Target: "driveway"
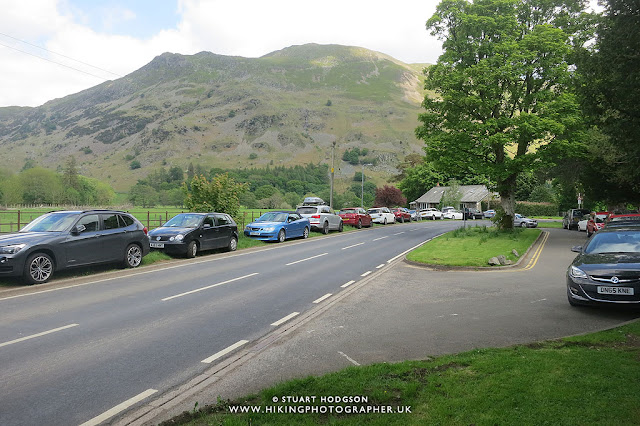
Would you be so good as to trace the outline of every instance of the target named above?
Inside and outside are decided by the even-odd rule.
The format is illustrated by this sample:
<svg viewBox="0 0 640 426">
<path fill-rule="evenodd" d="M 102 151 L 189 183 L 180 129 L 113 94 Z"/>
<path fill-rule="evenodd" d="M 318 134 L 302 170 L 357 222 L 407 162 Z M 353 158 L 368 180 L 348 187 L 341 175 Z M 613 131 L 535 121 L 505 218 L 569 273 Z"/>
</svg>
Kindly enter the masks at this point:
<svg viewBox="0 0 640 426">
<path fill-rule="evenodd" d="M 401 260 L 352 286 L 350 291 L 318 308 L 286 329 L 265 338 L 209 371 L 198 383 L 194 381 L 162 400 L 157 400 L 119 420 L 119 424 L 157 423 L 199 405 L 215 403 L 217 398 L 233 398 L 256 392 L 283 380 L 327 373 L 354 365 L 411 360 L 487 347 L 498 347 L 601 330 L 640 317 L 640 311 L 625 311 L 605 308 L 571 307 L 566 300 L 565 272 L 574 255 L 569 249 L 586 241 L 585 234 L 561 229 L 547 229 L 548 238 L 542 238 L 519 267 L 488 271 L 437 271 L 411 265 Z M 542 249 L 539 258 L 534 258 L 538 248 Z"/>
</svg>

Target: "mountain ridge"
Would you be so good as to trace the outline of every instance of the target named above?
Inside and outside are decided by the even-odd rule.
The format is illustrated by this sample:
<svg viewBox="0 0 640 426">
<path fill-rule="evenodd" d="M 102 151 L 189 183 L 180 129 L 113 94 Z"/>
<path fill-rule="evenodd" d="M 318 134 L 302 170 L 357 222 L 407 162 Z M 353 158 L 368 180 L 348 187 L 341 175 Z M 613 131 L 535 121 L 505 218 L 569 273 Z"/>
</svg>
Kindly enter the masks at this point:
<svg viewBox="0 0 640 426">
<path fill-rule="evenodd" d="M 126 76 L 32 108 L 0 107 L 0 167 L 16 172 L 28 158 L 41 166 L 57 169 L 71 156 L 75 156 L 83 174 L 110 182 L 117 190 L 125 190 L 154 169 L 176 165 L 201 164 L 205 167 L 236 168 L 328 162 L 332 144 L 337 143 L 336 162 L 339 178 L 353 176 L 353 166 L 340 162 L 341 152 L 352 147 L 366 147 L 379 161 L 374 169 L 380 180 L 393 174 L 396 166 L 407 154 L 421 152 L 423 144 L 414 135 L 424 93 L 419 65 L 405 64 L 387 55 L 358 47 L 334 45 L 305 44 L 285 48 L 257 58 L 247 58 L 204 52 L 188 55 L 165 52 Z M 135 159 L 142 166 L 133 170 L 130 163 Z"/>
</svg>

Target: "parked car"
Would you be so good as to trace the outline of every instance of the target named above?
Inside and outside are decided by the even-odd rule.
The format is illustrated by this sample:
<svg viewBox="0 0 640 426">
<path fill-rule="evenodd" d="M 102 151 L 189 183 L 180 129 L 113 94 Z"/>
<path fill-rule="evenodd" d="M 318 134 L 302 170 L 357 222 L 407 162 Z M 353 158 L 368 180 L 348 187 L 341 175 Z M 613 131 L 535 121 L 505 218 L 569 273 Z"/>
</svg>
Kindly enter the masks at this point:
<svg viewBox="0 0 640 426">
<path fill-rule="evenodd" d="M 491 209 L 483 212 L 483 217 L 486 218 L 492 218 L 495 216 L 496 212 L 496 211 Z"/>
<path fill-rule="evenodd" d="M 444 219 L 448 219 L 463 220 L 463 212 L 459 210 L 448 210 L 442 214 Z"/>
<path fill-rule="evenodd" d="M 537 220 L 529 218 L 517 213 L 515 213 L 514 218 L 514 227 L 530 228 L 534 228 L 538 226 Z"/>
<path fill-rule="evenodd" d="M 27 284 L 37 284 L 46 282 L 58 271 L 69 268 L 106 263 L 120 263 L 126 267 L 138 267 L 144 256 L 149 253 L 149 242 L 146 229 L 132 214 L 111 210 L 88 210 L 86 211 L 63 211 L 51 212 L 38 217 L 16 233 L 7 234 L 0 236 L 0 276 L 21 276 Z"/>
<path fill-rule="evenodd" d="M 168 220 L 164 225 L 149 232 L 149 240 L 150 248 L 164 251 L 169 254 L 180 254 L 192 259 L 198 252 L 206 250 L 224 248 L 231 252 L 237 250 L 238 232 L 236 222 L 227 214 L 211 212 L 213 213 L 181 213 Z"/>
<path fill-rule="evenodd" d="M 372 221 L 372 217 L 363 208 L 357 207 L 352 208 L 344 208 L 339 211 L 339 215 L 342 219 L 344 224 L 347 224 L 355 227 L 360 230 L 363 227 L 371 227 L 373 222 Z"/>
<path fill-rule="evenodd" d="M 640 213 L 620 213 L 618 214 L 611 214 L 606 218 L 605 223 L 607 226 L 614 222 L 631 222 L 640 221 Z"/>
<path fill-rule="evenodd" d="M 583 219 L 583 216 L 590 214 L 590 211 L 586 209 L 570 209 L 564 214 L 563 221 L 563 229 L 578 229 L 578 222 Z"/>
<path fill-rule="evenodd" d="M 483 219 L 483 213 L 474 208 L 464 208 L 464 213 L 467 219 L 473 220 L 478 219 Z"/>
<path fill-rule="evenodd" d="M 367 211 L 370 216 L 371 216 L 374 223 L 380 223 L 385 225 L 389 223 L 395 223 L 395 215 L 386 207 L 378 207 L 376 208 L 372 208 Z"/>
<path fill-rule="evenodd" d="M 443 218 L 443 214 L 440 210 L 433 208 L 428 208 L 420 210 L 419 214 L 422 219 L 429 219 L 434 220 Z"/>
<path fill-rule="evenodd" d="M 244 230 L 244 234 L 251 238 L 266 241 L 273 241 L 284 242 L 286 239 L 298 237 L 307 238 L 311 227 L 309 219 L 302 217 L 299 213 L 292 211 L 272 211 L 265 213 L 253 222 L 249 223 Z"/>
<path fill-rule="evenodd" d="M 403 223 L 406 221 L 411 221 L 411 215 L 408 210 L 409 209 L 403 208 L 393 208 L 395 209 L 391 209 L 391 210 L 395 217 L 395 221 Z"/>
<path fill-rule="evenodd" d="M 580 231 L 585 231 L 585 233 L 587 229 L 587 225 L 590 219 L 590 217 L 585 217 L 585 218 L 579 221 L 577 225 L 577 230 Z"/>
<path fill-rule="evenodd" d="M 327 205 L 304 205 L 302 206 L 298 206 L 296 210 L 302 217 L 308 218 L 312 229 L 327 234 L 332 230 L 343 231 L 343 225 L 342 218 L 338 215 Z"/>
<path fill-rule="evenodd" d="M 451 206 L 445 206 L 447 207 L 443 207 L 441 210 L 443 214 L 443 215 L 449 211 L 456 210 L 455 207 Z"/>
<path fill-rule="evenodd" d="M 422 219 L 421 218 L 418 214 L 417 210 L 410 209 L 412 210 L 408 210 L 411 216 L 411 220 L 413 221 L 417 221 Z"/>
<path fill-rule="evenodd" d="M 586 234 L 587 232 L 587 237 L 591 237 L 594 233 L 601 229 L 605 226 L 605 221 L 610 212 L 597 212 L 595 216 L 588 220 L 587 225 Z"/>
<path fill-rule="evenodd" d="M 640 226 L 610 228 L 606 227 L 599 231 L 583 246 L 572 247 L 572 251 L 579 253 L 569 267 L 566 274 L 567 294 L 568 300 L 571 305 L 593 304 L 640 304 Z"/>
</svg>

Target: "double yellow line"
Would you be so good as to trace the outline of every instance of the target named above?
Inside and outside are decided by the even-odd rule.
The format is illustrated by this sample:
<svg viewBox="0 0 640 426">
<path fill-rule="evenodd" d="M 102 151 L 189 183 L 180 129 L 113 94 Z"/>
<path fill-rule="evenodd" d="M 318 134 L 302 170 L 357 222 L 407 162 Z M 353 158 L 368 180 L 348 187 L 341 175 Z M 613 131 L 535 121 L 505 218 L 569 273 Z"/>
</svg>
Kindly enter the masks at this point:
<svg viewBox="0 0 640 426">
<path fill-rule="evenodd" d="M 545 231 L 543 231 L 543 235 L 542 239 L 540 243 L 526 267 L 522 268 L 521 271 L 526 271 L 532 269 L 537 263 L 544 247 L 547 241 L 549 236 L 549 232 Z"/>
</svg>

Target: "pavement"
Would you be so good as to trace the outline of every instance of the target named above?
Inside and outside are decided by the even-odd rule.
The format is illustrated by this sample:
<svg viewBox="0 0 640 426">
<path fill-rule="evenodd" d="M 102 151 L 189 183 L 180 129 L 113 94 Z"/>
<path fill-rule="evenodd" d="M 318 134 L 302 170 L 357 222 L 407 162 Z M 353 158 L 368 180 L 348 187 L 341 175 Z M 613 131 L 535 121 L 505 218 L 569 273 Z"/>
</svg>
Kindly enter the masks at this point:
<svg viewBox="0 0 640 426">
<path fill-rule="evenodd" d="M 215 404 L 218 398 L 231 399 L 252 394 L 285 380 L 337 371 L 350 366 L 423 359 L 485 347 L 501 347 L 591 332 L 613 327 L 640 317 L 640 311 L 611 308 L 571 307 L 566 298 L 565 276 L 566 268 L 575 256 L 569 248 L 584 243 L 586 234 L 562 229 L 545 229 L 545 233 L 516 266 L 485 271 L 463 270 L 437 270 L 411 264 L 400 258 L 388 266 L 348 287 L 340 294 L 243 349 L 231 354 L 228 358 L 182 386 L 126 413 L 111 423 L 121 425 L 144 425 L 157 424 L 198 406 Z"/>
</svg>

